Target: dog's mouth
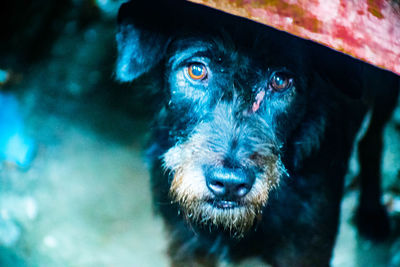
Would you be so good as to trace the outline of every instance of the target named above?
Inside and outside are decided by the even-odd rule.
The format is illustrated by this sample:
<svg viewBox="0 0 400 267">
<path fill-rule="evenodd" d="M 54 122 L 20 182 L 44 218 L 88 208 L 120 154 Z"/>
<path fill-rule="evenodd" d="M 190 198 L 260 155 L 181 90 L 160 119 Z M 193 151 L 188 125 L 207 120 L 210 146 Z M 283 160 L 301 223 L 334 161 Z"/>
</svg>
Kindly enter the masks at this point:
<svg viewBox="0 0 400 267">
<path fill-rule="evenodd" d="M 225 200 L 219 200 L 214 199 L 206 201 L 213 207 L 219 209 L 225 210 L 232 209 L 242 206 L 239 202 L 235 201 Z"/>
</svg>

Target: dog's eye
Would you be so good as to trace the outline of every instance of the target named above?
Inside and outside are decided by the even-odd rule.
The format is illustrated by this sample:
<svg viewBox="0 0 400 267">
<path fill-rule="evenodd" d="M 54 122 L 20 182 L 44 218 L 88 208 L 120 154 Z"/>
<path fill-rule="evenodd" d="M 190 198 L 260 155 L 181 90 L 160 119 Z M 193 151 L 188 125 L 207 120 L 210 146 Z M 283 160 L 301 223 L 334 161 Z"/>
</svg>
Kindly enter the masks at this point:
<svg viewBox="0 0 400 267">
<path fill-rule="evenodd" d="M 205 79 L 207 75 L 207 70 L 204 64 L 200 63 L 193 63 L 189 65 L 187 69 L 187 72 L 189 76 L 192 80 L 196 80 L 196 81 Z"/>
<path fill-rule="evenodd" d="M 270 81 L 270 88 L 276 91 L 283 91 L 289 89 L 291 86 L 292 88 L 293 80 L 292 78 L 291 78 L 286 74 L 282 72 L 276 72 L 271 76 Z"/>
</svg>

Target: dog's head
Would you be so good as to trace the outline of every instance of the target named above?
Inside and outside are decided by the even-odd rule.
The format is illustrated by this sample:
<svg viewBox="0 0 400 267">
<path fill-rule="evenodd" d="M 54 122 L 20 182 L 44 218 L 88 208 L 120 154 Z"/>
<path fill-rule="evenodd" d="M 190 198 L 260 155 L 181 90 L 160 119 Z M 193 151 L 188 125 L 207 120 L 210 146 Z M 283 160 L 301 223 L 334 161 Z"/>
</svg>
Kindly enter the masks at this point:
<svg viewBox="0 0 400 267">
<path fill-rule="evenodd" d="M 282 159 L 287 151 L 291 151 L 296 159 L 294 166 L 303 158 L 309 156 L 318 146 L 325 127 L 324 115 L 315 113 L 324 102 L 317 91 L 326 92 L 321 88 L 317 88 L 310 79 L 310 56 L 306 42 L 284 33 L 244 20 L 206 9 L 198 10 L 185 2 L 179 2 L 173 9 L 182 9 L 187 6 L 178 19 L 165 8 L 158 12 L 144 4 L 126 4 L 121 8 L 119 20 L 120 28 L 117 38 L 119 53 L 117 65 L 117 75 L 120 80 L 130 81 L 148 72 L 151 79 L 163 80 L 163 98 L 160 102 L 160 112 L 156 125 L 166 133 L 162 158 L 165 170 L 169 175 L 170 196 L 178 203 L 189 221 L 205 225 L 214 225 L 240 236 L 254 224 L 267 202 L 270 191 L 277 187 L 282 179 L 288 175 Z"/>
</svg>

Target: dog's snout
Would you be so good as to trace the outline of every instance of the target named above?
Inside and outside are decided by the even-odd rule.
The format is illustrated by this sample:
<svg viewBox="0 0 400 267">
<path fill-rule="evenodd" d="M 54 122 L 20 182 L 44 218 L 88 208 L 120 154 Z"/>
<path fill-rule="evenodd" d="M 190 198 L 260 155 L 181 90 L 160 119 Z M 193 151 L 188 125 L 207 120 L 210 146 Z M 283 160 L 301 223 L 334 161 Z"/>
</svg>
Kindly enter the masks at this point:
<svg viewBox="0 0 400 267">
<path fill-rule="evenodd" d="M 241 169 L 219 168 L 209 168 L 206 172 L 206 183 L 209 190 L 219 199 L 236 201 L 245 196 L 251 189 L 254 182 L 254 176 L 246 172 Z"/>
</svg>

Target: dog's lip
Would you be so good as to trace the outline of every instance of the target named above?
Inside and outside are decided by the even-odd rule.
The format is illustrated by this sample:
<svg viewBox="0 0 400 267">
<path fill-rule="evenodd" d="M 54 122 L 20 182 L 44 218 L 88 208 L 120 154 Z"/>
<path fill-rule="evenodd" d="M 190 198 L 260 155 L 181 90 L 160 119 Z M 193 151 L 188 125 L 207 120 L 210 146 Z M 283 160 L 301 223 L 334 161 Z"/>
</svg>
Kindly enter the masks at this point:
<svg viewBox="0 0 400 267">
<path fill-rule="evenodd" d="M 207 201 L 213 206 L 220 209 L 232 209 L 240 206 L 240 204 L 239 203 L 235 201 L 225 200 L 218 200 L 215 199 Z"/>
</svg>

